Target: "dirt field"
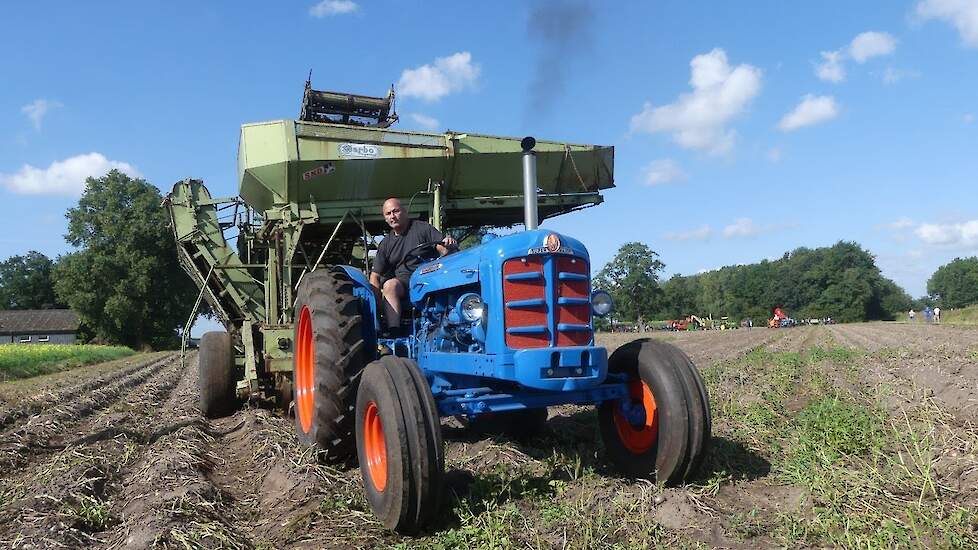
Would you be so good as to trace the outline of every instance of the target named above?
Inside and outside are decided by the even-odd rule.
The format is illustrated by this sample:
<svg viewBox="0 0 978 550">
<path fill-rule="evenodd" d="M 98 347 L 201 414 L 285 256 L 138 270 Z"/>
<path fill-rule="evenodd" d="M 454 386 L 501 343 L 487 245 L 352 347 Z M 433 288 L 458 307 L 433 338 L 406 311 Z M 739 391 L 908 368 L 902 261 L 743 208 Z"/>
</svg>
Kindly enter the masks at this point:
<svg viewBox="0 0 978 550">
<path fill-rule="evenodd" d="M 176 355 L 156 354 L 0 386 L 0 547 L 191 548 L 457 548 L 822 547 L 975 547 L 978 543 L 978 329 L 898 324 L 861 324 L 821 327 L 654 334 L 685 349 L 704 374 L 712 400 L 714 441 L 700 477 L 675 489 L 613 476 L 606 466 L 592 409 L 565 406 L 551 411 L 547 434 L 526 442 L 474 437 L 449 420 L 445 423 L 447 483 L 442 521 L 422 537 L 408 539 L 386 533 L 374 520 L 361 494 L 358 469 L 325 467 L 295 442 L 291 420 L 253 404 L 217 422 L 205 420 L 196 412 L 196 357 L 190 357 L 185 371 Z M 637 335 L 602 335 L 599 341 L 612 349 Z"/>
</svg>

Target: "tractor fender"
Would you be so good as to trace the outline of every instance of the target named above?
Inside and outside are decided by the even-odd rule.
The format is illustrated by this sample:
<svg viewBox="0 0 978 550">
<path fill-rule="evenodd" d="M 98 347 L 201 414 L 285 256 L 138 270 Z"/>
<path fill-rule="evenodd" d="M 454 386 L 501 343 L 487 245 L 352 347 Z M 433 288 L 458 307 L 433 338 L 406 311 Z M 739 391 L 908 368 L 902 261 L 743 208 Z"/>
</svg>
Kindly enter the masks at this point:
<svg viewBox="0 0 978 550">
<path fill-rule="evenodd" d="M 362 318 L 361 324 L 365 348 L 369 350 L 376 350 L 378 334 L 380 333 L 380 318 L 376 296 L 367 276 L 358 268 L 346 265 L 339 265 L 334 268 L 341 270 L 347 274 L 354 286 L 354 296 L 360 299 L 360 314 Z"/>
</svg>

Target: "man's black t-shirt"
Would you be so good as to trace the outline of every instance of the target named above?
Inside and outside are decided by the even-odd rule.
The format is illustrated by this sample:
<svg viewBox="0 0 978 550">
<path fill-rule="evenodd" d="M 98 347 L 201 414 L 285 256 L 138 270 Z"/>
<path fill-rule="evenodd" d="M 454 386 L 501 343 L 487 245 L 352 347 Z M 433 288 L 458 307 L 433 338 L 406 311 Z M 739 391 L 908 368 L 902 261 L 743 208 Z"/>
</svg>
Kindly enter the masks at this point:
<svg viewBox="0 0 978 550">
<path fill-rule="evenodd" d="M 406 284 L 412 274 L 417 268 L 420 262 L 416 259 L 412 259 L 399 266 L 406 253 L 422 243 L 440 241 L 444 238 L 441 233 L 428 223 L 418 220 L 411 220 L 407 230 L 403 235 L 396 235 L 393 230 L 381 241 L 371 271 L 387 278 L 395 276 Z"/>
</svg>

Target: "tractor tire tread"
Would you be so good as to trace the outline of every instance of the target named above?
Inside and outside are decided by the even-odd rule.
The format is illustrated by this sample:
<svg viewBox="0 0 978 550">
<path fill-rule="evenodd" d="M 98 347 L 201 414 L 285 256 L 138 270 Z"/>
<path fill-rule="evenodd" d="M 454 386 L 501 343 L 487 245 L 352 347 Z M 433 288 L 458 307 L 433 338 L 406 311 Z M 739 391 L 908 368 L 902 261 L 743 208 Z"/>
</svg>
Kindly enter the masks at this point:
<svg viewBox="0 0 978 550">
<path fill-rule="evenodd" d="M 235 407 L 236 403 L 234 371 L 233 361 L 234 357 L 230 334 L 222 331 L 212 331 L 204 334 L 201 338 L 198 359 L 198 384 L 199 406 L 202 414 L 208 418 L 216 418 L 230 414 Z"/>
<path fill-rule="evenodd" d="M 357 308 L 357 300 L 352 294 L 353 286 L 341 283 L 332 271 L 323 270 L 310 272 L 304 277 L 297 294 L 295 319 L 304 304 L 309 309 L 314 323 L 315 385 L 316 393 L 312 428 L 309 434 L 303 434 L 297 418 L 296 423 L 299 438 L 305 443 L 318 447 L 325 461 L 333 463 L 347 461 L 355 455 L 353 415 L 357 387 L 364 364 L 364 345 L 361 330 L 362 319 Z M 349 305 L 353 305 L 356 315 L 348 315 Z"/>
</svg>

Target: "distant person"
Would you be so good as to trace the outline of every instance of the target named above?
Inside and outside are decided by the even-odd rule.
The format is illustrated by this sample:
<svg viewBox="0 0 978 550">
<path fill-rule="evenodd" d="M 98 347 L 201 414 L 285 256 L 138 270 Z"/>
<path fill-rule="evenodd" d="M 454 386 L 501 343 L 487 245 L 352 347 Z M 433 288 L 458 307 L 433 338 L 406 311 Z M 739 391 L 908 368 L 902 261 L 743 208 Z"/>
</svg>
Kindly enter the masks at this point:
<svg viewBox="0 0 978 550">
<path fill-rule="evenodd" d="M 930 307 L 931 306 L 926 306 L 924 310 L 923 309 L 924 319 L 926 323 L 930 323 L 932 318 L 933 313 Z"/>
<path fill-rule="evenodd" d="M 748 331 L 751 331 L 753 326 L 752 319 L 748 319 L 747 325 Z"/>
<path fill-rule="evenodd" d="M 914 322 L 915 320 L 916 314 L 914 310 L 912 309 L 910 309 L 908 313 L 908 317 L 910 322 Z"/>
<path fill-rule="evenodd" d="M 936 323 L 940 323 L 941 310 L 939 307 L 935 307 L 933 311 L 935 324 Z"/>
</svg>

